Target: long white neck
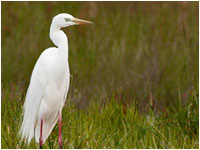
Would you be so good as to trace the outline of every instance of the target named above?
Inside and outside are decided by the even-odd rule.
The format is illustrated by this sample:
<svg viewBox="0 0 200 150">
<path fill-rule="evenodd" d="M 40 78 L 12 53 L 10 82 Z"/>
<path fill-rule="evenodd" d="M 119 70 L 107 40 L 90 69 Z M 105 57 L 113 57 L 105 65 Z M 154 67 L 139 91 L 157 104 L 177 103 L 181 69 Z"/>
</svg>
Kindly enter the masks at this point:
<svg viewBox="0 0 200 150">
<path fill-rule="evenodd" d="M 50 38 L 52 41 L 58 48 L 62 54 L 67 60 L 68 58 L 68 40 L 66 35 L 60 28 L 56 26 L 52 23 L 50 29 Z"/>
</svg>

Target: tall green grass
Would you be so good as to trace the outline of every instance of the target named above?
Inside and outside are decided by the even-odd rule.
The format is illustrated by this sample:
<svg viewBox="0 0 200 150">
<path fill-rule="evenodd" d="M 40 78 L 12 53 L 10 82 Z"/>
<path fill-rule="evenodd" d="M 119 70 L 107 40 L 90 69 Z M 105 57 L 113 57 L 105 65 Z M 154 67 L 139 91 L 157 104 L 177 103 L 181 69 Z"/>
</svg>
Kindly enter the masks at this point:
<svg viewBox="0 0 200 150">
<path fill-rule="evenodd" d="M 2 82 L 1 130 L 2 148 L 29 148 L 19 141 L 17 134 L 20 124 L 20 117 L 25 96 L 34 64 L 43 50 L 54 45 L 49 38 L 49 28 L 52 17 L 61 12 L 69 13 L 76 17 L 93 21 L 95 25 L 76 26 L 63 29 L 67 34 L 69 41 L 69 57 L 71 80 L 67 104 L 63 111 L 63 132 L 64 148 L 198 148 L 199 118 L 198 90 L 199 74 L 198 66 L 199 52 L 199 24 L 198 2 L 2 2 L 2 35 L 1 47 L 2 61 Z M 46 148 L 57 148 L 57 126 L 45 144 Z M 32 141 L 30 148 L 38 148 L 36 144 Z"/>
<path fill-rule="evenodd" d="M 177 148 L 199 148 L 199 128 L 198 124 L 199 120 L 199 109 L 198 93 L 197 95 L 198 89 L 194 89 L 193 93 L 189 98 L 190 104 L 181 111 L 173 111 L 171 112 L 167 110 L 156 115 L 151 108 L 145 115 L 138 111 L 134 104 L 130 105 L 126 107 L 116 101 L 115 97 L 111 97 L 106 103 L 100 103 L 100 99 L 95 99 L 86 110 L 78 109 L 70 101 L 67 101 L 66 106 L 63 111 L 62 137 L 63 141 L 63 148 L 166 148 L 174 149 Z M 22 108 L 22 104 L 20 100 L 20 96 L 12 98 L 8 95 L 6 95 L 2 104 L 2 126 L 1 130 L 2 136 L 1 140 L 2 148 L 38 148 L 39 145 L 32 141 L 29 146 L 25 145 L 24 142 L 20 143 L 20 139 L 17 134 L 20 124 L 20 117 Z M 44 145 L 44 148 L 58 148 L 58 126 L 56 126 L 47 140 Z"/>
</svg>

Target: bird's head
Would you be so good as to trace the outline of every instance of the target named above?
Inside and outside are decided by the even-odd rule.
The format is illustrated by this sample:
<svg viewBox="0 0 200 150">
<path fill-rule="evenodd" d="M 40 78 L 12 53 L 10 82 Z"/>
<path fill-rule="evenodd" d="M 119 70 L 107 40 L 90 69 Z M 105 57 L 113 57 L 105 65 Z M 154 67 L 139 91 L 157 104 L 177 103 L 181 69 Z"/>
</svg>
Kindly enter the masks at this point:
<svg viewBox="0 0 200 150">
<path fill-rule="evenodd" d="M 69 14 L 63 13 L 57 15 L 53 18 L 52 23 L 53 24 L 58 27 L 60 28 L 65 27 L 72 26 L 72 25 L 87 24 L 92 24 L 92 22 L 76 18 Z"/>
</svg>

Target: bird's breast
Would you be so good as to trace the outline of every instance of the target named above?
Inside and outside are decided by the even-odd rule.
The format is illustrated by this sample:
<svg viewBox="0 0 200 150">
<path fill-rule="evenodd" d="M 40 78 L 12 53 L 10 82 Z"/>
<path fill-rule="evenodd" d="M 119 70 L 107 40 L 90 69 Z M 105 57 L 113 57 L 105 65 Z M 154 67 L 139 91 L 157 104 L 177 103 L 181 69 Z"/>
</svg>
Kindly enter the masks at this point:
<svg viewBox="0 0 200 150">
<path fill-rule="evenodd" d="M 54 59 L 51 63 L 50 61 L 48 65 L 46 68 L 46 75 L 48 79 L 58 84 L 58 86 L 63 83 L 66 77 L 69 73 L 69 66 L 67 61 L 66 60 L 58 59 L 56 60 L 54 62 Z"/>
</svg>

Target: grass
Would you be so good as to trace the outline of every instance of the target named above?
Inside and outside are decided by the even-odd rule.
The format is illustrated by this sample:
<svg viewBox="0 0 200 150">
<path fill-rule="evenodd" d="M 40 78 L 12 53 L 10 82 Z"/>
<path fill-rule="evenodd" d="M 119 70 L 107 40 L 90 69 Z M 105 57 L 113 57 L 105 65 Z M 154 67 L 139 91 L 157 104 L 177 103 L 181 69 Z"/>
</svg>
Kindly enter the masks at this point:
<svg viewBox="0 0 200 150">
<path fill-rule="evenodd" d="M 191 95 L 188 106 L 181 111 L 176 111 L 172 112 L 166 111 L 156 115 L 151 108 L 146 115 L 140 113 L 133 104 L 126 107 L 116 101 L 115 97 L 112 97 L 106 104 L 98 103 L 99 99 L 93 100 L 95 101 L 89 105 L 87 110 L 78 109 L 68 101 L 63 111 L 63 123 L 62 127 L 63 135 L 62 134 L 63 142 L 63 148 L 140 148 L 162 148 L 166 149 L 185 148 L 199 148 L 199 143 L 198 138 L 199 128 L 198 124 L 199 120 L 199 113 L 198 108 L 199 104 L 197 91 L 199 90 L 197 88 Z M 18 131 L 20 124 L 20 118 L 22 107 L 21 103 L 18 102 L 21 96 L 15 97 L 11 102 L 9 95 L 4 97 L 4 101 L 8 101 L 2 103 L 2 148 L 38 148 L 38 146 L 33 140 L 29 147 L 20 142 L 20 138 L 16 135 L 16 131 Z M 44 148 L 58 148 L 58 127 L 57 125 L 44 145 Z"/>
<path fill-rule="evenodd" d="M 2 75 L 1 127 L 1 148 L 38 148 L 37 144 L 32 141 L 29 147 L 19 142 L 20 138 L 17 134 L 21 123 L 21 113 L 25 95 L 33 67 L 37 59 L 43 50 L 53 45 L 49 38 L 49 28 L 52 17 L 61 12 L 67 12 L 74 16 L 92 21 L 96 24 L 92 26 L 77 26 L 64 29 L 69 39 L 69 57 L 71 80 L 67 103 L 63 110 L 63 148 L 194 148 L 199 149 L 199 102 L 198 95 L 199 71 L 198 67 L 199 51 L 198 2 L 2 2 L 2 45 L 1 49 L 2 61 Z M 46 148 L 58 148 L 58 127 L 56 126 L 44 146 Z"/>
</svg>

